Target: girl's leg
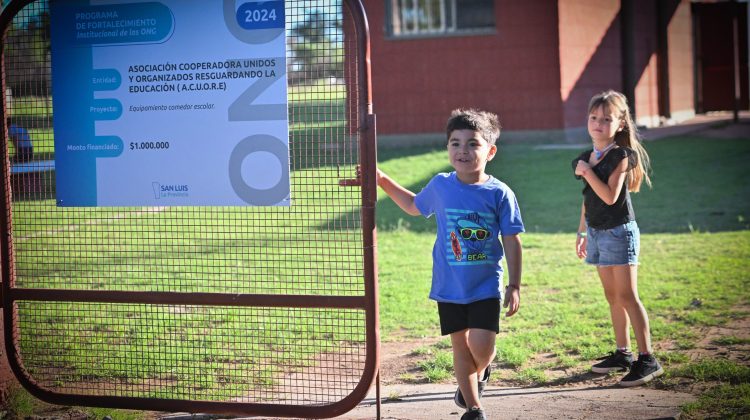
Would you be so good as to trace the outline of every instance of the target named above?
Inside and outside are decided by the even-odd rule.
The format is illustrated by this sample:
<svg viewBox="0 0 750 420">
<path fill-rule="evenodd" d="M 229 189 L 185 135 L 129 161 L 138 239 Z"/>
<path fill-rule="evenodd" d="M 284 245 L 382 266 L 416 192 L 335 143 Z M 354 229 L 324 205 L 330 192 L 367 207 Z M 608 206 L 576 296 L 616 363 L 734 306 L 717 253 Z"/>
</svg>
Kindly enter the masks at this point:
<svg viewBox="0 0 750 420">
<path fill-rule="evenodd" d="M 630 321 L 624 304 L 624 300 L 622 294 L 622 282 L 615 274 L 615 266 L 598 266 L 597 270 L 604 289 L 605 296 L 609 304 L 612 323 L 617 347 L 620 348 L 630 348 L 630 340 L 629 329 Z"/>
<path fill-rule="evenodd" d="M 478 394 L 478 380 L 495 355 L 495 332 L 481 329 L 467 329 L 450 334 L 453 351 L 454 371 L 458 385 L 467 407 L 481 407 Z"/>
<path fill-rule="evenodd" d="M 649 320 L 645 309 L 639 298 L 637 286 L 637 265 L 622 265 L 613 267 L 614 282 L 617 286 L 618 299 L 621 303 L 627 313 L 632 324 L 639 352 L 642 353 L 651 353 L 651 344 Z"/>
</svg>

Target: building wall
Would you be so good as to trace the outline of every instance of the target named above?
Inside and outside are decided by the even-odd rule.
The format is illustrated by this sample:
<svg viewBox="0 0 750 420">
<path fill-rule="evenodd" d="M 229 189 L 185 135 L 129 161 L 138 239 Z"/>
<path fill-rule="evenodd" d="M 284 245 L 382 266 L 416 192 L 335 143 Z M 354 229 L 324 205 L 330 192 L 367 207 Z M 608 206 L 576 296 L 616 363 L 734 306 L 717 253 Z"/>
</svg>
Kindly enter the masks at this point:
<svg viewBox="0 0 750 420">
<path fill-rule="evenodd" d="M 460 36 L 412 39 L 387 38 L 385 30 L 385 2 L 381 0 L 363 0 L 370 21 L 374 112 L 378 115 L 378 134 L 441 133 L 450 111 L 458 107 L 478 107 L 498 113 L 504 130 L 542 130 L 559 128 L 562 123 L 562 112 L 559 97 L 559 71 L 556 0 L 521 2 L 514 0 L 498 0 L 495 5 L 496 33 L 490 35 Z"/>
<path fill-rule="evenodd" d="M 634 28 L 635 36 L 635 73 L 638 81 L 635 88 L 635 119 L 637 124 L 649 127 L 659 126 L 659 77 L 657 63 L 658 35 L 657 20 L 657 3 L 651 0 L 634 0 L 635 14 Z"/>
<path fill-rule="evenodd" d="M 693 47 L 694 43 L 692 25 L 691 6 L 689 1 L 681 1 L 670 22 L 667 29 L 668 37 L 668 45 L 669 75 L 670 87 L 669 91 L 670 117 L 673 121 L 678 122 L 695 116 L 695 97 L 694 92 L 695 88 Z"/>
<path fill-rule="evenodd" d="M 667 121 L 678 122 L 695 116 L 694 99 L 692 20 L 689 0 L 661 0 L 661 12 L 657 3 L 650 0 L 637 0 L 635 28 L 636 35 L 636 69 L 639 79 L 636 89 L 636 120 L 638 124 L 650 127 L 657 126 Z M 666 29 L 663 31 L 665 50 L 659 51 L 659 19 L 665 20 Z M 667 95 L 666 101 L 668 108 L 660 106 L 660 94 Z M 658 65 L 658 59 L 665 59 L 668 64 L 661 70 Z M 660 77 L 667 86 L 660 88 Z M 665 71 L 667 75 L 660 75 L 659 71 Z M 660 18 L 659 13 L 667 15 Z"/>
<path fill-rule="evenodd" d="M 588 103 L 592 95 L 607 89 L 620 89 L 622 82 L 622 59 L 620 51 L 621 40 L 619 16 L 620 0 L 560 0 L 558 4 L 559 16 L 559 46 L 561 83 L 560 96 L 564 111 L 563 127 L 568 130 L 578 128 L 578 132 L 572 132 L 570 140 L 586 135 L 584 128 L 586 123 Z"/>
<path fill-rule="evenodd" d="M 559 11 L 561 92 L 564 109 L 564 127 L 573 141 L 575 136 L 585 135 L 584 127 L 588 100 L 595 94 L 606 89 L 623 90 L 622 32 L 619 0 L 560 0 L 558 6 Z M 683 120 L 694 115 L 693 97 L 692 30 L 689 0 L 670 0 L 671 7 L 664 7 L 669 22 L 666 33 L 668 38 L 666 52 L 668 63 L 668 87 L 662 91 L 669 95 L 669 110 L 660 110 L 659 70 L 657 60 L 659 37 L 657 4 L 651 0 L 634 0 L 634 63 L 637 82 L 635 89 L 635 119 L 639 125 L 656 126 L 662 123 L 661 113 L 672 114 L 673 120 Z"/>
<path fill-rule="evenodd" d="M 514 0 L 497 0 L 495 4 L 496 33 L 487 35 L 419 38 L 415 39 L 389 38 L 386 33 L 386 0 L 363 0 L 370 24 L 372 60 L 372 80 L 374 111 L 378 116 L 379 135 L 430 133 L 441 132 L 450 111 L 457 107 L 478 107 L 499 113 L 504 130 L 534 132 L 552 131 L 554 137 L 576 142 L 586 138 L 585 126 L 588 101 L 595 94 L 607 89 L 623 90 L 623 63 L 620 0 L 538 0 L 521 2 Z M 690 0 L 669 0 L 667 36 L 666 47 L 658 29 L 659 10 L 654 0 L 632 0 L 635 12 L 634 27 L 635 102 L 636 118 L 639 124 L 654 126 L 661 123 L 660 114 L 674 114 L 682 119 L 693 115 L 693 69 Z M 668 79 L 659 73 L 658 56 L 660 46 L 666 50 Z M 668 102 L 660 101 L 660 92 L 670 95 Z M 668 86 L 660 88 L 660 80 L 668 80 Z M 660 109 L 660 103 L 669 103 L 669 109 Z"/>
<path fill-rule="evenodd" d="M 747 109 L 750 103 L 748 99 L 748 64 L 747 3 L 717 2 L 714 3 L 693 3 L 693 11 L 695 18 L 696 49 L 700 51 L 696 57 L 697 65 L 698 91 L 696 107 L 699 112 L 704 112 L 724 110 L 732 110 L 735 104 L 734 77 L 734 47 L 733 16 L 738 13 L 739 35 L 740 92 L 739 109 Z"/>
</svg>

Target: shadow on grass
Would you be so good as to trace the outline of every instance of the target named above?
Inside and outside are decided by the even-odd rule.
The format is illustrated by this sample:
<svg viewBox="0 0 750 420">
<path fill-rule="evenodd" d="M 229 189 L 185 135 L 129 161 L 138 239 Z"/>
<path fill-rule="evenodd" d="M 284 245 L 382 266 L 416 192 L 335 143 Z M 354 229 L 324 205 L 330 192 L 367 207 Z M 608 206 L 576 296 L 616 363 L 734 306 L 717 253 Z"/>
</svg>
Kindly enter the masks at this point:
<svg viewBox="0 0 750 420">
<path fill-rule="evenodd" d="M 653 187 L 643 186 L 640 193 L 631 195 L 638 223 L 643 233 L 671 233 L 736 231 L 750 229 L 750 164 L 750 141 L 746 139 L 718 139 L 683 136 L 645 143 L 651 159 Z M 572 233 L 576 231 L 581 208 L 583 183 L 573 177 L 571 162 L 581 151 L 568 149 L 538 149 L 531 145 L 516 144 L 500 145 L 498 156 L 487 166 L 487 172 L 509 185 L 518 197 L 527 232 L 542 233 Z M 382 231 L 405 229 L 417 232 L 434 232 L 434 220 L 406 215 L 386 196 L 377 202 L 377 228 Z M 379 151 L 379 166 L 387 166 L 391 160 L 431 155 L 429 159 L 435 159 L 435 145 L 400 149 L 389 148 Z M 417 193 L 429 181 L 428 177 L 405 187 Z M 447 170 L 447 157 L 434 161 L 436 172 Z M 400 174 L 388 173 L 398 181 Z"/>
<path fill-rule="evenodd" d="M 608 374 L 601 374 L 590 372 L 581 372 L 583 373 L 575 374 L 570 376 L 557 378 L 553 380 L 544 383 L 543 386 L 555 386 L 574 385 L 580 383 L 589 383 L 593 381 L 602 380 L 607 378 Z M 615 384 L 610 385 L 603 384 L 597 385 L 596 389 L 616 388 L 620 388 L 620 386 Z"/>
<path fill-rule="evenodd" d="M 631 194 L 637 218 L 642 233 L 685 233 L 694 231 L 711 232 L 750 230 L 750 149 L 749 139 L 719 139 L 695 136 L 682 136 L 644 143 L 652 160 L 653 188 L 643 187 L 641 193 Z M 487 172 L 509 185 L 518 197 L 527 233 L 574 233 L 578 226 L 583 184 L 572 176 L 571 160 L 581 151 L 568 148 L 539 148 L 535 145 L 518 143 L 505 144 L 501 141 L 497 157 L 487 166 Z M 342 119 L 344 109 L 343 101 L 330 101 L 325 109 L 315 103 L 294 104 L 290 111 L 294 125 L 290 133 L 290 160 L 294 171 L 335 165 L 354 166 L 360 161 L 356 136 L 351 135 Z M 447 163 L 447 155 L 435 151 L 445 150 L 439 144 L 403 148 L 383 147 L 378 152 L 379 166 L 386 168 L 394 161 L 410 157 L 434 169 L 434 173 L 451 170 Z M 405 215 L 389 198 L 381 194 L 377 207 L 377 228 L 382 231 L 405 229 L 417 232 L 434 232 L 435 220 Z M 54 179 L 49 179 L 38 189 L 14 188 L 15 198 L 23 201 L 54 197 Z M 345 230 L 359 215 L 357 210 L 319 226 L 324 230 Z M 420 191 L 430 180 L 431 174 L 404 186 L 414 192 Z M 405 178 L 405 174 L 388 173 L 397 180 Z M 44 157 L 51 158 L 54 154 L 46 153 Z"/>
</svg>

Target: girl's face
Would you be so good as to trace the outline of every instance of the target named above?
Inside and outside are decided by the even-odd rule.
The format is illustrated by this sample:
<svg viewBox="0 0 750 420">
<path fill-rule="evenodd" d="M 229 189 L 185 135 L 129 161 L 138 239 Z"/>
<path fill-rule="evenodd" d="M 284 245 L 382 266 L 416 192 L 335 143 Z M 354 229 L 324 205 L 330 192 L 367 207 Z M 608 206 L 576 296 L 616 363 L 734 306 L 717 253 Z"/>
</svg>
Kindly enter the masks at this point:
<svg viewBox="0 0 750 420">
<path fill-rule="evenodd" d="M 447 145 L 450 163 L 459 175 L 466 174 L 483 174 L 487 163 L 493 158 L 497 150 L 496 145 L 491 145 L 482 137 L 480 132 L 466 129 L 452 131 Z"/>
<path fill-rule="evenodd" d="M 593 109 L 588 118 L 588 131 L 591 137 L 595 142 L 604 143 L 612 142 L 617 132 L 622 130 L 624 122 L 609 109 L 605 110 L 604 106 L 600 106 Z"/>
</svg>

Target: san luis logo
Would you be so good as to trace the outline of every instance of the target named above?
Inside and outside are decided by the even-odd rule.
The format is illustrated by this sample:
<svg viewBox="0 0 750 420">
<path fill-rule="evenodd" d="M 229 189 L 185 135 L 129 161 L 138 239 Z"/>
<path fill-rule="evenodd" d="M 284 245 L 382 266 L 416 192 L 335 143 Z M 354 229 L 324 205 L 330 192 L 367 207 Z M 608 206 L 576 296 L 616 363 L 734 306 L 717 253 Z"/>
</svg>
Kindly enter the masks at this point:
<svg viewBox="0 0 750 420">
<path fill-rule="evenodd" d="M 152 182 L 152 187 L 155 199 L 165 198 L 172 197 L 189 197 L 189 186 L 186 184 L 163 184 L 159 182 Z"/>
</svg>

